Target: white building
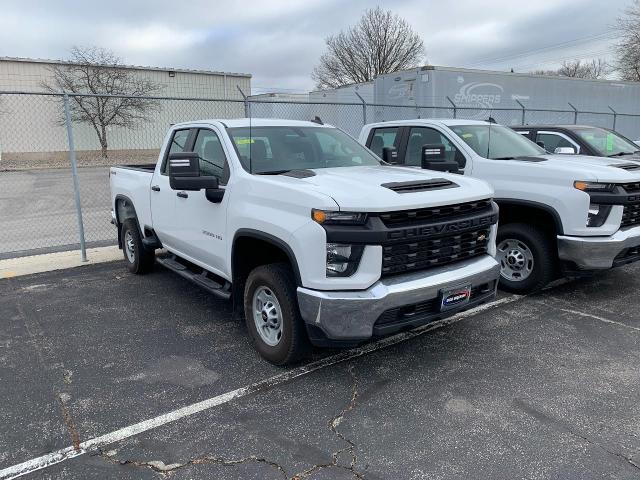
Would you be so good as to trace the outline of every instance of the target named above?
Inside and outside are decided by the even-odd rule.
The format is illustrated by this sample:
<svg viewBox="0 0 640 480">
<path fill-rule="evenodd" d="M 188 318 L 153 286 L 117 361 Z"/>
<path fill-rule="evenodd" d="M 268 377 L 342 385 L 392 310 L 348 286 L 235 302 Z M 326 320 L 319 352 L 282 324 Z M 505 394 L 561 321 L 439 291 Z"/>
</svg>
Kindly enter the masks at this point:
<svg viewBox="0 0 640 480">
<path fill-rule="evenodd" d="M 173 123 L 201 118 L 233 118 L 245 115 L 241 91 L 248 96 L 251 92 L 251 75 L 240 73 L 133 66 L 121 66 L 136 76 L 146 78 L 161 86 L 154 96 L 175 98 L 171 100 L 157 100 L 155 109 L 149 121 L 140 123 L 136 129 L 110 128 L 108 132 L 109 148 L 114 157 L 129 155 L 138 150 L 156 152 L 169 125 Z M 55 66 L 67 65 L 71 62 L 35 59 L 0 57 L 0 154 L 5 164 L 11 157 L 16 161 L 36 161 L 40 158 L 62 155 L 68 149 L 66 131 L 60 124 L 61 107 L 57 99 L 47 96 L 11 94 L 2 92 L 44 92 L 44 82 L 50 83 L 53 77 L 51 69 Z M 74 134 L 77 150 L 83 151 L 85 156 L 100 149 L 97 136 L 89 124 L 74 124 Z M 229 101 L 212 101 L 211 99 L 226 99 Z M 207 101 L 184 99 L 208 99 Z"/>
</svg>

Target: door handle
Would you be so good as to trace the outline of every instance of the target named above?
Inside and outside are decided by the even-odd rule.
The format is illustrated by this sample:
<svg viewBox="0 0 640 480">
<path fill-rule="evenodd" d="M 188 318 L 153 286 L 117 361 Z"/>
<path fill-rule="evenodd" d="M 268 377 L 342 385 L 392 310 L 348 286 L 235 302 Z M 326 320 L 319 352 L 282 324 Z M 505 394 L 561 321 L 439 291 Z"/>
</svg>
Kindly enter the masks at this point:
<svg viewBox="0 0 640 480">
<path fill-rule="evenodd" d="M 177 196 L 181 198 L 188 198 L 188 194 L 185 192 L 182 191 L 177 193 Z"/>
<path fill-rule="evenodd" d="M 152 191 L 158 192 L 160 191 L 160 187 L 156 185 L 153 185 L 151 188 Z"/>
</svg>

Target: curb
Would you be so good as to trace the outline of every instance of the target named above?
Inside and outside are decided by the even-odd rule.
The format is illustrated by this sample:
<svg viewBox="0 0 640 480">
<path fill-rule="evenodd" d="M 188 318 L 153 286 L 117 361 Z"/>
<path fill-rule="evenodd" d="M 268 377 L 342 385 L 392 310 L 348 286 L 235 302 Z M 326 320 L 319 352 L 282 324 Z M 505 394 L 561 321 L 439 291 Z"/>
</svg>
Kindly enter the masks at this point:
<svg viewBox="0 0 640 480">
<path fill-rule="evenodd" d="M 77 267 L 88 265 L 115 261 L 121 259 L 122 254 L 117 246 L 109 246 L 87 249 L 87 255 L 88 261 L 82 263 L 81 258 L 80 250 L 76 250 L 24 257 L 10 259 L 0 260 L 0 279 L 4 279 L 27 275 Z"/>
</svg>

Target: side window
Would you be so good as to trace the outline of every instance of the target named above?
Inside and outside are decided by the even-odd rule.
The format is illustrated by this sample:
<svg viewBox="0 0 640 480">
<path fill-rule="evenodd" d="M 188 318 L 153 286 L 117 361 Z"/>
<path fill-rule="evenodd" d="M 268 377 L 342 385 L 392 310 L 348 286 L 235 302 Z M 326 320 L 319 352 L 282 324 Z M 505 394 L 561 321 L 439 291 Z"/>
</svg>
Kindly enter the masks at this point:
<svg viewBox="0 0 640 480">
<path fill-rule="evenodd" d="M 200 176 L 214 176 L 219 178 L 221 184 L 227 184 L 229 173 L 226 163 L 226 157 L 219 138 L 215 131 L 204 129 L 199 129 L 194 146 L 194 152 L 198 154 L 199 158 L 200 172 Z"/>
<path fill-rule="evenodd" d="M 538 133 L 536 139 L 537 142 L 543 142 L 546 150 L 553 153 L 557 147 L 570 147 L 575 149 L 575 145 L 566 139 L 559 135 L 551 133 Z"/>
<path fill-rule="evenodd" d="M 444 145 L 446 158 L 449 161 L 456 161 L 460 168 L 464 168 L 466 164 L 466 160 L 464 156 L 447 137 L 438 131 L 432 128 L 422 127 L 412 127 L 410 131 L 405 156 L 405 164 L 413 166 L 421 166 L 422 146 L 429 144 L 440 144 Z"/>
<path fill-rule="evenodd" d="M 167 159 L 169 154 L 174 153 L 180 153 L 185 151 L 186 149 L 190 131 L 188 128 L 184 130 L 176 130 L 173 134 L 170 144 L 168 153 L 165 157 L 163 165 L 161 171 L 162 174 L 168 174 L 168 164 Z"/>
<path fill-rule="evenodd" d="M 370 142 L 369 149 L 373 151 L 376 155 L 382 158 L 382 152 L 384 147 L 394 146 L 399 131 L 399 127 L 389 127 L 385 128 L 378 128 L 373 131 L 373 135 Z"/>
</svg>

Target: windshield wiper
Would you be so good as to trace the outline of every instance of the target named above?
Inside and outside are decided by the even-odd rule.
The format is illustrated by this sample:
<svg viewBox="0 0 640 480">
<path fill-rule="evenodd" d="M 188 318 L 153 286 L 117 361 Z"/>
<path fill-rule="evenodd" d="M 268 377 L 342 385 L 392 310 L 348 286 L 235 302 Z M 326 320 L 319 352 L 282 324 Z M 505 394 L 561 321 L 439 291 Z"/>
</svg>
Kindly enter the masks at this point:
<svg viewBox="0 0 640 480">
<path fill-rule="evenodd" d="M 504 157 L 497 157 L 491 158 L 494 160 L 513 160 L 517 157 L 510 156 L 506 156 Z"/>
<path fill-rule="evenodd" d="M 607 157 L 618 157 L 628 155 L 634 155 L 632 154 L 636 152 L 618 152 L 618 153 L 607 155 Z"/>
</svg>

